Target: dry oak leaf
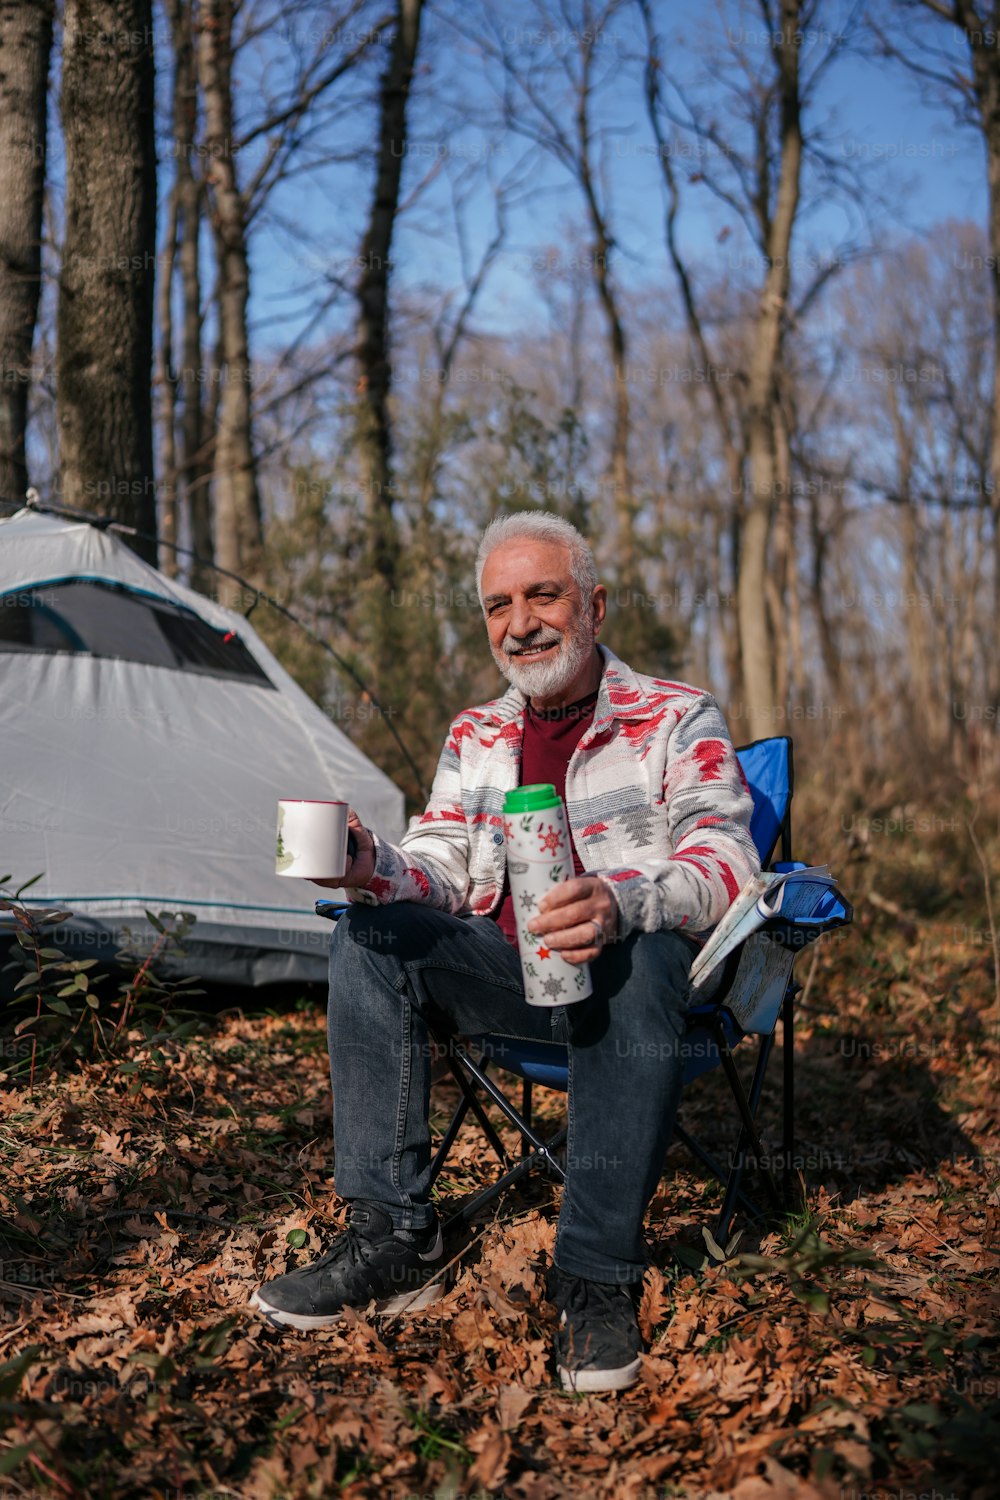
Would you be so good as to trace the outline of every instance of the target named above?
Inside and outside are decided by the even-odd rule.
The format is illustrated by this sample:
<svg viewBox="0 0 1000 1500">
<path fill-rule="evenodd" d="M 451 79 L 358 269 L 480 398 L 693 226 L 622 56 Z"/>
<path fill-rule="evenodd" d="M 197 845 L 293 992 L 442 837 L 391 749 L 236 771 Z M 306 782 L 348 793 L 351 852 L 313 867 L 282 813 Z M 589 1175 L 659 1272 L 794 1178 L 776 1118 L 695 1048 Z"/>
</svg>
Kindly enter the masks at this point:
<svg viewBox="0 0 1000 1500">
<path fill-rule="evenodd" d="M 487 1489 L 494 1489 L 505 1480 L 512 1449 L 510 1438 L 494 1423 L 486 1421 L 480 1429 L 467 1439 L 467 1447 L 478 1455 L 469 1472 L 469 1478 Z"/>
<path fill-rule="evenodd" d="M 500 1428 L 510 1431 L 519 1424 L 525 1412 L 534 1399 L 533 1393 L 520 1386 L 508 1384 L 502 1386 L 498 1394 L 497 1411 Z"/>
<path fill-rule="evenodd" d="M 263 1458 L 259 1458 L 254 1462 L 242 1500 L 275 1500 L 288 1494 L 288 1471 L 278 1454 Z"/>
<path fill-rule="evenodd" d="M 847 1410 L 829 1406 L 806 1414 L 797 1423 L 798 1432 L 826 1433 L 847 1428 L 853 1438 L 867 1439 L 869 1435 L 869 1421 L 860 1410 L 853 1409 Z"/>
<path fill-rule="evenodd" d="M 639 1323 L 642 1334 L 647 1343 L 651 1341 L 656 1329 L 665 1322 L 670 1309 L 670 1301 L 662 1272 L 654 1266 L 648 1273 L 639 1311 Z"/>
<path fill-rule="evenodd" d="M 758 1393 L 761 1385 L 761 1371 L 751 1359 L 737 1365 L 724 1366 L 720 1376 L 716 1379 L 715 1392 L 719 1399 L 730 1404 L 742 1404 Z"/>
<path fill-rule="evenodd" d="M 58 1343 L 87 1334 L 108 1333 L 125 1328 L 134 1329 L 137 1325 L 138 1317 L 134 1298 L 140 1301 L 148 1286 L 144 1283 L 131 1292 L 124 1287 L 113 1296 L 101 1299 L 94 1304 L 90 1310 L 77 1316 L 68 1328 L 50 1334 Z"/>
<path fill-rule="evenodd" d="M 327 1423 L 327 1435 L 341 1445 L 353 1445 L 361 1436 L 365 1429 L 365 1421 L 361 1413 L 357 1408 L 345 1405 L 337 1418 Z"/>
<path fill-rule="evenodd" d="M 482 1290 L 488 1303 L 502 1320 L 511 1321 L 525 1320 L 525 1308 L 517 1306 L 509 1300 L 498 1276 L 490 1275 L 482 1285 Z"/>
<path fill-rule="evenodd" d="M 638 1459 L 636 1466 L 646 1480 L 655 1482 L 668 1472 L 677 1467 L 678 1461 L 676 1454 L 672 1453 L 657 1453 Z"/>
<path fill-rule="evenodd" d="M 689 1306 L 677 1309 L 662 1340 L 663 1346 L 684 1349 L 700 1326 L 701 1317 L 695 1309 Z"/>
<path fill-rule="evenodd" d="M 483 1259 L 489 1266 L 490 1272 L 506 1287 L 520 1286 L 530 1293 L 534 1292 L 538 1278 L 537 1252 L 535 1252 L 536 1261 L 532 1264 L 532 1253 L 524 1241 L 527 1237 L 518 1236 L 510 1242 L 506 1239 L 494 1241 L 485 1250 Z"/>
<path fill-rule="evenodd" d="M 457 1399 L 457 1388 L 448 1371 L 441 1369 L 441 1358 L 434 1365 L 425 1371 L 422 1388 L 423 1399 L 428 1402 L 436 1400 L 444 1404 L 451 1404 Z"/>
<path fill-rule="evenodd" d="M 483 1309 L 473 1305 L 457 1313 L 451 1324 L 451 1332 L 457 1347 L 468 1353 L 477 1352 L 485 1348 L 496 1348 L 498 1342 L 490 1322 Z"/>
</svg>

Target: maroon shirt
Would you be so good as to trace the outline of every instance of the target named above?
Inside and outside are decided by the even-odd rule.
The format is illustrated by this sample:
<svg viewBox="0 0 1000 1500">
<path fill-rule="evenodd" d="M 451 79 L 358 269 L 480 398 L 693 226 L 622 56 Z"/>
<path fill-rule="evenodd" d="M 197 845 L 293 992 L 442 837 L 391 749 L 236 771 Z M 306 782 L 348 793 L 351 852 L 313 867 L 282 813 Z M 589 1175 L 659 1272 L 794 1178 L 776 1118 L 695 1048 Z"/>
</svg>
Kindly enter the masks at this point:
<svg viewBox="0 0 1000 1500">
<path fill-rule="evenodd" d="M 534 710 L 529 704 L 526 708 L 522 753 L 520 786 L 551 782 L 560 797 L 565 799 L 565 784 L 568 765 L 576 746 L 593 720 L 599 689 L 564 708 L 547 711 Z M 494 917 L 509 942 L 517 948 L 516 921 L 509 880 L 505 877 L 501 903 Z M 570 834 L 575 875 L 583 874 L 584 868 Z"/>
</svg>

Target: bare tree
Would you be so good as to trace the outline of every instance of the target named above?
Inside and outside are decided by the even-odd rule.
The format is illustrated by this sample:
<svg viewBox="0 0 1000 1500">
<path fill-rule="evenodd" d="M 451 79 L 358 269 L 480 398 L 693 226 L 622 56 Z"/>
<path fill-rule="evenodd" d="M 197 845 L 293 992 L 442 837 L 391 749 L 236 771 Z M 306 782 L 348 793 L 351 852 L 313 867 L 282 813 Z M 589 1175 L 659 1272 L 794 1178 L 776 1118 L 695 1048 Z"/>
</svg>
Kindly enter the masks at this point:
<svg viewBox="0 0 1000 1500">
<path fill-rule="evenodd" d="M 535 0 L 522 25 L 512 29 L 487 7 L 474 39 L 497 67 L 496 82 L 506 127 L 537 145 L 563 169 L 580 194 L 585 217 L 592 284 L 605 321 L 608 375 L 612 393 L 612 417 L 608 456 L 608 476 L 614 500 L 614 552 L 620 581 L 632 588 L 638 583 L 637 506 L 630 457 L 632 426 L 628 334 L 613 260 L 617 250 L 605 159 L 605 132 L 596 123 L 597 101 L 615 81 L 619 59 L 603 45 L 611 22 L 625 9 L 625 0 L 607 0 L 596 6 L 589 0 Z M 517 35 L 523 30 L 542 38 L 542 45 L 521 46 Z M 638 617 L 632 612 L 618 622 L 625 634 Z"/>
<path fill-rule="evenodd" d="M 54 0 L 2 0 L 0 7 L 0 498 L 22 500 L 28 481 L 25 447 L 32 350 L 41 280 L 42 213 L 45 177 L 48 68 L 53 36 Z"/>
<path fill-rule="evenodd" d="M 158 382 L 162 400 L 160 416 L 162 507 L 162 534 L 164 543 L 177 542 L 180 517 L 186 515 L 191 544 L 198 557 L 211 565 L 214 555 L 211 507 L 211 460 L 204 395 L 206 384 L 202 335 L 203 323 L 200 254 L 203 184 L 196 169 L 199 113 L 194 47 L 193 0 L 164 0 L 170 26 L 173 61 L 171 92 L 171 138 L 174 173 L 166 206 L 166 219 L 159 300 L 159 359 Z M 196 563 L 190 572 L 196 587 L 207 587 L 209 570 Z M 175 276 L 179 284 L 180 330 L 174 339 Z M 169 573 L 176 565 L 176 553 L 168 546 L 164 548 L 163 566 Z"/>
<path fill-rule="evenodd" d="M 972 225 L 949 224 L 943 236 L 891 247 L 881 263 L 861 269 L 841 291 L 852 378 L 838 424 L 849 431 L 864 424 L 865 439 L 853 461 L 853 480 L 863 497 L 854 528 L 861 582 L 853 611 L 879 639 L 855 665 L 883 735 L 901 737 L 915 760 L 942 762 L 946 750 L 959 770 L 966 762 L 978 720 L 968 710 L 988 693 L 993 622 L 988 604 L 988 492 L 991 451 L 992 340 L 989 319 L 990 288 L 985 270 L 961 273 L 961 262 L 981 267 L 987 259 L 982 234 Z M 865 566 L 862 543 L 872 546 L 877 562 L 872 573 Z"/>
<path fill-rule="evenodd" d="M 382 594 L 393 589 L 398 580 L 398 537 L 393 505 L 395 499 L 388 400 L 391 380 L 389 350 L 389 289 L 392 241 L 399 207 L 403 163 L 407 150 L 407 111 L 419 41 L 423 0 L 397 0 L 394 31 L 388 63 L 382 80 L 375 179 L 368 221 L 360 252 L 357 341 L 359 408 L 358 452 L 361 482 L 366 502 L 368 543 L 365 571 L 368 586 Z M 383 598 L 376 597 L 370 619 L 376 672 L 381 681 L 398 661 L 398 646 L 389 627 L 392 618 Z"/>
<path fill-rule="evenodd" d="M 990 449 L 988 502 L 992 523 L 993 590 L 995 633 L 993 649 L 994 675 L 991 689 L 994 703 L 1000 695 L 1000 52 L 996 43 L 1000 32 L 1000 0 L 896 0 L 896 8 L 906 23 L 900 34 L 875 18 L 871 24 L 885 54 L 902 62 L 917 78 L 931 85 L 955 106 L 960 120 L 980 131 L 986 155 L 987 171 L 993 346 L 992 431 Z M 964 43 L 964 65 L 953 44 L 956 29 Z"/>
<path fill-rule="evenodd" d="M 264 516 L 255 425 L 263 371 L 271 381 L 306 339 L 301 331 L 285 353 L 251 363 L 249 248 L 255 222 L 274 192 L 299 174 L 344 159 L 335 144 L 317 152 L 315 140 L 330 128 L 335 108 L 326 107 L 336 84 L 370 53 L 389 23 L 384 16 L 362 25 L 370 0 L 348 0 L 336 11 L 324 0 L 266 0 L 243 5 L 234 0 L 167 0 L 173 31 L 175 66 L 173 138 L 177 158 L 175 259 L 180 274 L 182 326 L 175 395 L 179 406 L 176 467 L 197 551 L 229 570 L 261 582 Z M 215 252 L 215 281 L 206 299 L 199 285 L 199 224 L 208 221 Z M 202 314 L 214 325 L 214 348 L 205 354 Z M 310 324 L 317 324 L 335 296 L 321 296 Z M 307 380 L 316 380 L 323 371 L 322 359 Z M 234 596 L 238 585 L 231 582 L 223 591 Z M 296 396 L 306 382 L 297 382 L 289 393 Z"/>
<path fill-rule="evenodd" d="M 134 540 L 135 549 L 155 562 L 156 507 L 153 469 L 151 397 L 156 198 L 151 0 L 67 0 L 65 8 L 61 107 L 66 159 L 66 223 L 58 308 L 58 417 L 61 451 L 61 491 L 67 504 L 93 509 L 135 525 L 152 540 Z"/>
<path fill-rule="evenodd" d="M 252 368 L 249 349 L 248 312 L 250 285 L 245 203 L 237 180 L 234 135 L 232 75 L 235 0 L 199 0 L 198 69 L 204 108 L 204 139 L 208 216 L 216 248 L 219 399 L 214 451 L 215 552 L 218 563 L 227 570 L 259 581 L 261 568 L 262 518 L 252 426 Z M 221 585 L 222 596 L 235 598 L 240 585 L 230 579 Z"/>
<path fill-rule="evenodd" d="M 803 169 L 808 153 L 830 173 L 832 164 L 803 128 L 803 113 L 820 79 L 844 41 L 843 34 L 830 35 L 805 76 L 800 57 L 803 35 L 816 34 L 817 0 L 756 0 L 762 34 L 766 39 L 768 67 L 757 72 L 748 51 L 729 36 L 731 116 L 744 122 L 743 138 L 719 125 L 716 111 L 693 103 L 667 74 L 651 0 L 637 0 L 646 31 L 646 102 L 666 192 L 666 242 L 698 368 L 710 391 L 732 499 L 740 667 L 748 732 L 755 737 L 773 728 L 776 713 L 784 712 L 789 679 L 787 660 L 801 631 L 793 609 L 789 627 L 784 618 L 795 555 L 792 460 L 795 436 L 788 431 L 789 403 L 783 399 L 783 346 L 788 331 L 850 254 L 846 251 L 817 270 L 792 304 L 793 237 L 801 200 Z M 699 148 L 698 178 L 733 212 L 758 252 L 762 273 L 746 318 L 747 336 L 735 381 L 726 361 L 714 358 L 698 287 L 680 251 L 677 227 L 681 193 L 674 168 L 676 131 L 693 138 Z M 680 103 L 667 100 L 671 84 Z M 801 682 L 801 663 L 792 670 Z"/>
</svg>

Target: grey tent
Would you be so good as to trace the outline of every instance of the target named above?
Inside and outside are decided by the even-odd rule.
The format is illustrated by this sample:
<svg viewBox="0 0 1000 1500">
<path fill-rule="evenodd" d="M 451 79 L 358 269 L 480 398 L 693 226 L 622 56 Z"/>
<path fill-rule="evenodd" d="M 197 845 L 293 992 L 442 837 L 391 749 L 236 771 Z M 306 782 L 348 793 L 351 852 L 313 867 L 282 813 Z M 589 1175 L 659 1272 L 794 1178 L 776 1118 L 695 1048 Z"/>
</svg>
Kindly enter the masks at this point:
<svg viewBox="0 0 1000 1500">
<path fill-rule="evenodd" d="M 148 933 L 144 910 L 190 912 L 196 919 L 182 967 L 216 981 L 239 983 L 324 979 L 330 925 L 313 914 L 316 886 L 273 873 L 277 798 L 328 797 L 349 800 L 369 825 L 396 839 L 404 828 L 403 794 L 294 683 L 243 617 L 163 576 L 104 529 L 26 509 L 0 522 L 0 875 L 11 874 L 14 885 L 43 874 L 24 899 L 71 910 L 73 940 L 105 953 L 120 944 L 123 929 Z"/>
</svg>

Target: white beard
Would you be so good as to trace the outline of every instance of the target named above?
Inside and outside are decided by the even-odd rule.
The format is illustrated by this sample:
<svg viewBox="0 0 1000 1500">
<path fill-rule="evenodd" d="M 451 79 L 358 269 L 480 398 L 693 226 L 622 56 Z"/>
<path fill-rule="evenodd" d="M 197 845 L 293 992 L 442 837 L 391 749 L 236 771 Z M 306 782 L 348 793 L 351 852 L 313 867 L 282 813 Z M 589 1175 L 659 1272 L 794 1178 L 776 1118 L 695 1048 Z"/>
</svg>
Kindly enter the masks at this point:
<svg viewBox="0 0 1000 1500">
<path fill-rule="evenodd" d="M 573 630 L 562 635 L 558 652 L 550 660 L 524 664 L 517 658 L 509 655 L 505 647 L 524 644 L 506 636 L 499 649 L 490 648 L 499 669 L 509 682 L 529 698 L 549 698 L 565 689 L 582 668 L 594 645 L 594 634 L 589 618 L 584 616 Z"/>
</svg>

